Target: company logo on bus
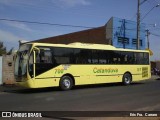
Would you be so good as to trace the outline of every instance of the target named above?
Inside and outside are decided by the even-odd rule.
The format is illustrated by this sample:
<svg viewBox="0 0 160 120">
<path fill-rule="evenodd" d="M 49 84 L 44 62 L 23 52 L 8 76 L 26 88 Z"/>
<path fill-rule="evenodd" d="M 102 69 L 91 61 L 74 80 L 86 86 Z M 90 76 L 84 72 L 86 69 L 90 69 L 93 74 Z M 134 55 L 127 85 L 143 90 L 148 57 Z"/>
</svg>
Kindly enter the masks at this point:
<svg viewBox="0 0 160 120">
<path fill-rule="evenodd" d="M 117 73 L 118 71 L 118 69 L 116 68 L 100 68 L 97 67 L 93 68 L 93 73 Z"/>
</svg>

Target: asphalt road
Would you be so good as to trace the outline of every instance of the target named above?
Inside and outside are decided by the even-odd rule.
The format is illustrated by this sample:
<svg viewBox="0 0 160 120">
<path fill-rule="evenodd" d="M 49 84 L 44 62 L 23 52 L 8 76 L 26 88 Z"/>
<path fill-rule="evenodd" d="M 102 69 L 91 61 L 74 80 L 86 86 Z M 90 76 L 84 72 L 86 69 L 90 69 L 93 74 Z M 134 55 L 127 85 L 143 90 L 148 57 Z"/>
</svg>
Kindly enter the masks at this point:
<svg viewBox="0 0 160 120">
<path fill-rule="evenodd" d="M 132 83 L 132 84 L 128 86 L 124 86 L 118 83 L 112 84 L 108 84 L 88 86 L 79 86 L 69 91 L 61 91 L 57 88 L 34 89 L 22 89 L 11 87 L 6 87 L 2 89 L 1 87 L 0 92 L 0 111 L 160 111 L 160 80 L 146 80 L 148 81 L 144 81 L 136 83 Z"/>
</svg>

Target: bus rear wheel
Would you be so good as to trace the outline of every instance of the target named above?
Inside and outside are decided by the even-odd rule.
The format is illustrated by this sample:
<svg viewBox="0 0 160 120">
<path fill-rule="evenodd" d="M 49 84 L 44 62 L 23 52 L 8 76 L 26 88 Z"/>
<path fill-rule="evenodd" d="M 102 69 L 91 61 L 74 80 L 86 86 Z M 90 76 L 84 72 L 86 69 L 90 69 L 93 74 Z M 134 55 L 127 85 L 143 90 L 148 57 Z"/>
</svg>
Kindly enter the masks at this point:
<svg viewBox="0 0 160 120">
<path fill-rule="evenodd" d="M 124 85 L 128 85 L 131 84 L 132 80 L 132 77 L 130 73 L 125 73 L 123 76 L 123 77 L 122 81 Z"/>
<path fill-rule="evenodd" d="M 63 76 L 60 80 L 60 86 L 61 90 L 70 90 L 71 89 L 73 85 L 73 81 L 71 77 L 69 76 Z"/>
</svg>

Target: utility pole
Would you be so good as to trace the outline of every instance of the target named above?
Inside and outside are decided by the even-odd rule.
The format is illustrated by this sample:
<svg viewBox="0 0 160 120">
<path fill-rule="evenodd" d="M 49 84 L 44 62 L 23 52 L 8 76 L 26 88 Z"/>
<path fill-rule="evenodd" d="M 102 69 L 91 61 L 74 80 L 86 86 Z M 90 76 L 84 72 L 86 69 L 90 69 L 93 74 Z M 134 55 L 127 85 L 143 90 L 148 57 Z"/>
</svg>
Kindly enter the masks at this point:
<svg viewBox="0 0 160 120">
<path fill-rule="evenodd" d="M 147 34 L 147 44 L 148 50 L 150 48 L 149 37 L 150 33 L 148 29 L 146 30 Z"/>
<path fill-rule="evenodd" d="M 125 43 L 128 41 L 125 41 L 126 37 L 125 38 L 126 34 L 125 36 L 126 32 L 125 29 L 126 31 L 126 25 L 125 24 L 126 22 L 124 18 L 123 23 L 124 30 L 123 37 L 123 47 L 125 50 Z"/>
<path fill-rule="evenodd" d="M 137 11 L 137 42 L 136 46 L 137 50 L 139 50 L 139 46 L 140 40 L 139 41 L 140 37 L 140 0 L 138 0 Z"/>
</svg>

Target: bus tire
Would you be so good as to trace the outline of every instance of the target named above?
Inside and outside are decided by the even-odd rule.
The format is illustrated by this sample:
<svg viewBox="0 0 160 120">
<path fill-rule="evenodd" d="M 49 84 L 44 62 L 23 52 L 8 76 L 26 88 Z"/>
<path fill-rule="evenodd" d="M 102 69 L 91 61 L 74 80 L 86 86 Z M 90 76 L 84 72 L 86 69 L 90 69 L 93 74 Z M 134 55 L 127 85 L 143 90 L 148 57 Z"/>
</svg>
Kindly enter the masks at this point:
<svg viewBox="0 0 160 120">
<path fill-rule="evenodd" d="M 122 81 L 124 85 L 128 85 L 131 84 L 132 80 L 132 77 L 130 73 L 125 73 L 123 76 Z"/>
<path fill-rule="evenodd" d="M 60 80 L 60 86 L 61 90 L 70 90 L 72 88 L 73 84 L 73 79 L 69 76 L 63 76 Z"/>
</svg>

